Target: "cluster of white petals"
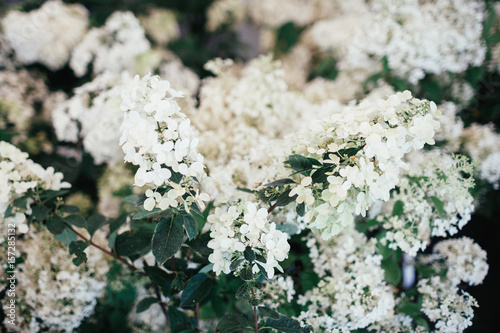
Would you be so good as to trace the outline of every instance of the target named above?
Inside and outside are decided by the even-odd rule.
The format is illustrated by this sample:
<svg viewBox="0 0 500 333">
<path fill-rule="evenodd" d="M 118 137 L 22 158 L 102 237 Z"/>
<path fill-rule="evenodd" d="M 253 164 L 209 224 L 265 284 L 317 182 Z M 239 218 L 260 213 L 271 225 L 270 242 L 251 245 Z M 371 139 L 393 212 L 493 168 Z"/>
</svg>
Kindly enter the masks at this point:
<svg viewBox="0 0 500 333">
<path fill-rule="evenodd" d="M 9 208 L 13 203 L 13 201 L 26 195 L 29 191 L 40 193 L 45 190 L 59 190 L 62 188 L 69 188 L 70 184 L 62 181 L 63 174 L 55 171 L 53 167 L 44 168 L 40 165 L 28 158 L 28 154 L 23 152 L 11 144 L 0 140 L 0 215 L 4 224 L 13 223 L 17 225 L 17 230 L 21 233 L 25 233 L 29 230 L 26 221 L 26 215 L 31 215 L 30 205 L 34 202 L 30 197 L 26 202 L 26 207 L 13 207 Z"/>
<path fill-rule="evenodd" d="M 322 331 L 329 332 L 334 329 L 343 329 L 352 330 L 364 328 L 376 322 L 391 318 L 393 314 L 394 300 L 391 287 L 384 282 L 384 271 L 381 266 L 382 255 L 376 254 L 376 240 L 367 240 L 364 235 L 352 229 L 343 233 L 333 240 L 325 241 L 318 238 L 310 238 L 307 243 L 310 250 L 310 256 L 314 266 L 314 270 L 321 279 L 317 287 L 299 296 L 299 303 L 307 307 L 307 311 L 302 312 L 299 319 L 313 327 L 314 331 Z"/>
<path fill-rule="evenodd" d="M 124 160 L 139 167 L 134 177 L 134 185 L 141 187 L 148 186 L 152 188 L 146 191 L 147 198 L 143 205 L 146 210 L 151 210 L 157 205 L 163 210 L 172 207 L 176 207 L 179 202 L 189 205 L 196 201 L 200 207 L 204 207 L 203 201 L 209 201 L 208 195 L 193 188 L 195 181 L 202 181 L 206 178 L 203 162 L 203 156 L 197 152 L 198 139 L 194 136 L 190 121 L 185 114 L 181 112 L 175 98 L 182 97 L 182 93 L 178 92 L 171 88 L 169 82 L 149 74 L 141 78 L 137 75 L 121 92 L 122 99 L 121 108 L 124 112 L 124 120 L 121 127 L 122 132 L 120 143 L 125 154 Z M 159 187 L 163 189 L 162 193 L 156 191 Z"/>
<path fill-rule="evenodd" d="M 207 221 L 211 223 L 211 239 L 207 246 L 214 251 L 209 257 L 209 261 L 214 264 L 213 269 L 217 276 L 222 272 L 228 275 L 231 271 L 230 266 L 233 261 L 242 260 L 234 270 L 236 276 L 248 262 L 244 257 L 244 252 L 248 246 L 257 254 L 263 257 L 261 261 L 257 258 L 252 264 L 252 272 L 257 274 L 260 270 L 259 265 L 264 269 L 269 279 L 273 278 L 276 269 L 283 272 L 279 262 L 287 258 L 290 247 L 287 240 L 288 235 L 278 230 L 276 224 L 268 222 L 268 211 L 264 208 L 259 208 L 256 203 L 248 202 L 237 203 L 230 206 L 225 210 L 219 207 L 215 208 L 215 213 L 209 216 Z"/>
<path fill-rule="evenodd" d="M 264 295 L 263 303 L 268 306 L 272 308 L 276 309 L 280 306 L 292 302 L 295 294 L 296 294 L 294 282 L 291 276 L 287 276 L 279 275 L 280 276 L 275 276 L 272 280 L 264 281 L 263 288 L 259 291 Z"/>
<path fill-rule="evenodd" d="M 382 240 L 382 244 L 389 244 L 389 247 L 394 249 L 399 248 L 414 257 L 419 250 L 424 250 L 429 243 L 431 237 L 438 236 L 444 237 L 456 234 L 469 221 L 474 210 L 474 199 L 468 190 L 474 186 L 473 178 L 465 175 L 473 175 L 474 167 L 466 157 L 457 155 L 453 156 L 437 153 L 424 153 L 416 152 L 408 156 L 414 162 L 410 162 L 411 168 L 408 177 L 402 179 L 398 187 L 399 191 L 393 195 L 393 200 L 388 203 L 392 205 L 402 204 L 401 211 L 397 213 L 380 214 L 376 219 L 382 223 L 387 232 Z"/>
<path fill-rule="evenodd" d="M 435 332 L 439 333 L 443 332 L 462 332 L 468 327 L 472 325 L 472 319 L 474 315 L 473 308 L 478 306 L 477 301 L 468 293 L 464 291 L 459 292 L 459 288 L 449 281 L 438 276 L 436 276 L 419 281 L 418 286 L 418 290 L 423 296 L 422 307 L 422 311 L 431 321 L 435 323 Z"/>
<path fill-rule="evenodd" d="M 84 38 L 75 48 L 71 56 L 70 65 L 76 75 L 80 77 L 87 73 L 89 64 L 92 64 L 93 74 L 96 75 L 106 71 L 119 74 L 124 70 L 132 71 L 136 57 L 150 49 L 150 44 L 145 35 L 144 29 L 140 24 L 139 20 L 130 12 L 114 12 L 107 20 L 104 26 L 92 29 L 86 34 Z"/>
<path fill-rule="evenodd" d="M 91 81 L 75 89 L 72 97 L 59 105 L 52 113 L 52 123 L 59 141 L 76 142 L 81 139 L 85 150 L 91 154 L 96 164 L 104 163 L 113 165 L 123 160 L 123 154 L 119 145 L 119 141 L 121 133 L 120 128 L 123 118 L 123 113 L 120 109 L 121 99 L 120 95 L 123 88 L 123 81 L 126 81 L 127 75 L 120 76 L 107 72 L 96 77 Z"/>
<path fill-rule="evenodd" d="M 57 70 L 64 66 L 68 61 L 73 49 L 83 37 L 87 31 L 88 21 L 88 13 L 84 6 L 78 4 L 68 5 L 59 0 L 52 0 L 44 3 L 39 9 L 26 13 L 15 11 L 11 11 L 0 21 L 6 43 L 14 50 L 16 59 L 19 63 L 27 65 L 35 63 L 39 63 L 43 64 L 52 70 Z"/>
<path fill-rule="evenodd" d="M 440 115 L 434 103 L 413 98 L 408 90 L 376 101 L 366 100 L 355 106 L 348 106 L 342 111 L 311 125 L 309 131 L 299 136 L 294 152 L 315 159 L 331 167 L 326 173 L 327 180 L 322 184 L 314 183 L 308 178 L 301 180 L 301 184 L 294 190 L 294 194 L 299 194 L 296 199 L 297 203 L 307 202 L 308 207 L 305 219 L 311 229 L 320 231 L 323 238 L 327 239 L 337 234 L 345 227 L 352 224 L 356 215 L 365 216 L 366 212 L 376 200 L 389 201 L 390 192 L 399 182 L 400 169 L 409 168 L 402 160 L 403 155 L 412 151 L 423 148 L 424 144 L 435 144 L 433 137 L 440 125 L 437 119 Z"/>
</svg>

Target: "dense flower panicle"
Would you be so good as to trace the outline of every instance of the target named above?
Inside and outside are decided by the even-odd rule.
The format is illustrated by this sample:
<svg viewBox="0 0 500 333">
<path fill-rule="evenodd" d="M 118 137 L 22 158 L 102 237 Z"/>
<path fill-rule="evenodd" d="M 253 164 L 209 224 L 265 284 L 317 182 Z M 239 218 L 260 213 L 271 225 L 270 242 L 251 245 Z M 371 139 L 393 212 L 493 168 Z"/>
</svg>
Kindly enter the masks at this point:
<svg viewBox="0 0 500 333">
<path fill-rule="evenodd" d="M 263 303 L 268 306 L 275 309 L 279 308 L 279 306 L 292 302 L 293 298 L 296 293 L 294 284 L 293 280 L 291 276 L 286 276 L 281 275 L 273 277 L 274 278 L 265 282 L 263 288 L 259 291 L 264 295 Z"/>
<path fill-rule="evenodd" d="M 10 223 L 17 223 L 17 230 L 22 233 L 26 233 L 28 229 L 26 222 L 26 215 L 31 215 L 30 205 L 34 200 L 28 199 L 24 208 L 18 207 L 13 208 L 10 215 L 5 218 L 3 218 L 8 209 L 9 205 L 17 198 L 24 196 L 28 191 L 41 192 L 45 190 L 59 190 L 62 188 L 70 188 L 70 184 L 62 181 L 63 174 L 55 171 L 53 167 L 49 167 L 45 169 L 40 165 L 28 159 L 28 155 L 9 143 L 0 140 L 0 215 L 5 224 Z"/>
<path fill-rule="evenodd" d="M 199 192 L 194 187 L 195 180 L 202 181 L 206 178 L 202 155 L 197 152 L 198 139 L 194 136 L 189 120 L 185 114 L 181 112 L 175 98 L 182 97 L 182 93 L 178 92 L 171 88 L 169 82 L 148 74 L 141 79 L 137 75 L 121 93 L 122 98 L 121 109 L 125 111 L 120 143 L 125 154 L 124 160 L 139 167 L 135 175 L 135 185 L 141 187 L 146 185 L 152 188 L 146 191 L 147 198 L 143 205 L 146 210 L 151 210 L 157 205 L 163 210 L 172 207 L 177 207 L 178 202 L 189 205 L 195 200 L 201 208 L 205 207 L 203 201 L 209 201 L 208 195 Z M 162 194 L 156 190 L 163 186 L 164 190 Z"/>
<path fill-rule="evenodd" d="M 86 74 L 90 63 L 92 64 L 93 71 L 93 75 L 97 75 L 104 72 L 110 72 L 115 74 L 119 74 L 125 70 L 132 71 L 137 56 L 150 49 L 150 44 L 145 35 L 144 29 L 142 28 L 138 19 L 130 12 L 114 12 L 107 20 L 103 27 L 91 29 L 85 36 L 83 40 L 76 46 L 71 56 L 70 65 L 77 77 L 80 77 Z"/>
<path fill-rule="evenodd" d="M 468 327 L 472 325 L 472 319 L 474 315 L 473 308 L 478 306 L 477 302 L 471 295 L 464 291 L 459 292 L 459 289 L 454 284 L 447 280 L 443 280 L 438 275 L 430 278 L 419 281 L 418 286 L 418 290 L 423 296 L 422 311 L 431 321 L 435 323 L 435 332 L 441 333 L 442 332 L 462 332 Z"/>
<path fill-rule="evenodd" d="M 11 11 L 5 16 L 1 22 L 1 26 L 4 34 L 6 43 L 15 51 L 15 58 L 19 63 L 28 65 L 35 63 L 42 63 L 50 69 L 55 71 L 63 67 L 69 59 L 73 49 L 83 37 L 86 32 L 88 24 L 88 13 L 84 6 L 78 4 L 68 5 L 59 0 L 52 0 L 44 3 L 39 9 L 26 13 L 15 11 Z"/>
<path fill-rule="evenodd" d="M 474 186 L 473 178 L 464 175 L 473 175 L 474 167 L 466 157 L 457 155 L 453 157 L 438 153 L 414 153 L 409 155 L 411 170 L 408 174 L 409 177 L 403 178 L 398 187 L 399 191 L 393 195 L 393 200 L 387 204 L 394 205 L 399 201 L 402 205 L 402 210 L 397 214 L 391 214 L 392 209 L 388 209 L 386 214 L 381 214 L 377 218 L 383 225 L 387 232 L 381 242 L 394 249 L 399 248 L 415 257 L 417 252 L 426 248 L 429 243 L 431 237 L 438 236 L 444 237 L 455 234 L 469 221 L 474 210 L 474 199 L 468 190 Z"/>
<path fill-rule="evenodd" d="M 288 235 L 276 229 L 276 224 L 268 222 L 268 214 L 266 208 L 258 208 L 257 203 L 247 202 L 240 202 L 230 206 L 225 210 L 217 207 L 214 214 L 209 216 L 207 221 L 211 223 L 211 239 L 207 246 L 213 249 L 213 253 L 209 257 L 209 261 L 214 264 L 213 270 L 218 275 L 222 272 L 228 275 L 231 271 L 230 266 L 232 262 L 244 258 L 244 251 L 248 246 L 258 254 L 265 258 L 265 262 L 257 259 L 252 264 L 252 269 L 254 273 L 259 272 L 259 264 L 266 272 L 269 279 L 273 278 L 275 272 L 275 268 L 282 272 L 284 271 L 278 263 L 287 258 L 290 250 L 290 246 L 287 241 Z M 235 270 L 235 274 L 239 274 L 240 271 L 247 262 L 246 258 L 238 266 Z"/>
<path fill-rule="evenodd" d="M 321 279 L 317 287 L 299 296 L 299 304 L 307 306 L 307 311 L 302 312 L 299 319 L 313 326 L 314 331 L 340 329 L 346 329 L 351 330 L 363 328 L 376 322 L 391 318 L 393 314 L 394 300 L 392 289 L 384 282 L 384 271 L 381 266 L 382 255 L 376 254 L 376 242 L 367 240 L 364 235 L 354 230 L 347 230 L 332 241 L 325 241 L 318 238 L 310 238 L 306 244 L 310 249 L 310 256 L 314 266 L 314 270 Z"/>
<path fill-rule="evenodd" d="M 120 127 L 123 120 L 123 113 L 120 109 L 121 98 L 120 94 L 124 86 L 123 82 L 128 80 L 126 72 L 121 76 L 106 72 L 96 77 L 91 81 L 75 89 L 72 97 L 59 105 L 52 113 L 52 122 L 57 136 L 60 141 L 75 142 L 82 138 L 84 149 L 91 154 L 96 164 L 106 163 L 112 165 L 124 159 L 119 144 L 119 139 L 121 134 Z"/>
<path fill-rule="evenodd" d="M 304 156 L 313 158 L 331 167 L 331 171 L 327 172 L 327 185 L 311 183 L 306 177 L 290 196 L 297 194 L 297 203 L 306 202 L 310 206 L 305 217 L 311 229 L 320 231 L 324 239 L 330 238 L 352 223 L 356 215 L 364 216 L 374 201 L 379 200 L 388 201 L 391 191 L 399 182 L 400 169 L 409 168 L 402 160 L 403 156 L 410 151 L 423 148 L 424 144 L 435 144 L 433 137 L 439 126 L 437 119 L 440 115 L 434 103 L 413 98 L 408 90 L 374 102 L 367 100 L 354 107 L 348 107 L 343 111 L 310 126 L 310 131 L 299 137 L 295 152 Z"/>
</svg>

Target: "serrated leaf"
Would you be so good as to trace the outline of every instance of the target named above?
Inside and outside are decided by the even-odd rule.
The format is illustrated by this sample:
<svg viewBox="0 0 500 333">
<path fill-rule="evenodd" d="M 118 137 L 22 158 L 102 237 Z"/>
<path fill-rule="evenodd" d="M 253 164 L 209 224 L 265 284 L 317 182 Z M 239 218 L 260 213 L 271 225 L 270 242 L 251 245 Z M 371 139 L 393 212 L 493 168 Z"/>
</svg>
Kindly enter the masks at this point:
<svg viewBox="0 0 500 333">
<path fill-rule="evenodd" d="M 110 221 L 107 219 L 102 215 L 98 214 L 94 214 L 87 219 L 87 230 L 92 238 L 92 236 L 93 236 L 96 231 L 105 225 Z"/>
<path fill-rule="evenodd" d="M 198 225 L 195 219 L 189 214 L 186 213 L 182 215 L 183 217 L 183 221 L 185 230 L 189 240 L 193 239 L 197 236 L 198 232 Z"/>
<path fill-rule="evenodd" d="M 245 282 L 238 288 L 235 295 L 236 299 L 247 298 L 251 289 L 251 288 L 248 283 Z"/>
<path fill-rule="evenodd" d="M 80 215 L 76 214 L 71 214 L 73 215 L 66 216 L 63 220 L 67 223 L 71 225 L 75 226 L 79 228 L 85 228 L 86 226 L 86 221 L 84 217 Z"/>
<path fill-rule="evenodd" d="M 400 200 L 397 200 L 394 204 L 392 212 L 392 216 L 396 216 L 400 217 L 401 216 L 404 214 L 404 202 Z"/>
<path fill-rule="evenodd" d="M 62 233 L 66 227 L 61 217 L 57 216 L 52 216 L 48 218 L 47 223 L 47 229 L 54 235 L 58 235 Z"/>
<path fill-rule="evenodd" d="M 76 234 L 68 228 L 64 228 L 64 231 L 60 234 L 55 236 L 56 239 L 61 242 L 67 245 L 71 244 L 70 243 L 78 240 L 78 238 Z"/>
<path fill-rule="evenodd" d="M 148 217 L 156 215 L 157 213 L 161 211 L 161 209 L 159 208 L 154 208 L 150 211 L 144 211 L 140 212 L 133 216 L 132 220 L 138 220 L 148 218 Z"/>
<path fill-rule="evenodd" d="M 249 326 L 247 320 L 243 315 L 239 314 L 226 314 L 225 316 L 221 318 L 217 326 L 217 330 L 221 333 L 231 333 L 240 330 Z"/>
<path fill-rule="evenodd" d="M 142 233 L 134 231 L 126 231 L 116 236 L 115 243 L 115 248 L 118 255 L 133 258 L 131 257 L 146 255 L 151 249 L 151 235 L 146 233 Z"/>
<path fill-rule="evenodd" d="M 172 217 L 171 219 L 166 219 L 162 220 L 157 224 L 152 240 L 152 250 L 157 262 L 162 265 L 179 250 L 183 242 L 184 231 L 183 226 L 183 221 L 176 217 Z"/>
<path fill-rule="evenodd" d="M 69 213 L 76 213 L 80 212 L 80 208 L 78 206 L 72 205 L 65 205 L 60 208 L 60 209 L 62 212 Z"/>
<path fill-rule="evenodd" d="M 288 204 L 295 201 L 297 197 L 297 195 L 295 195 L 291 197 L 289 195 L 291 191 L 291 189 L 288 189 L 279 196 L 276 202 L 276 205 L 277 207 L 289 205 Z"/>
<path fill-rule="evenodd" d="M 300 172 L 312 169 L 313 164 L 311 160 L 301 155 L 295 154 L 289 156 L 287 161 L 284 162 L 288 164 L 289 164 L 292 169 L 299 172 Z"/>
<path fill-rule="evenodd" d="M 242 268 L 239 273 L 240 278 L 246 281 L 250 281 L 253 280 L 253 276 L 252 269 L 250 266 L 246 266 Z"/>
<path fill-rule="evenodd" d="M 71 255 L 75 255 L 76 257 L 77 258 L 73 258 L 72 262 L 77 266 L 87 261 L 87 256 L 84 250 L 88 247 L 88 243 L 80 240 L 78 241 L 74 241 L 69 244 L 69 254 Z"/>
<path fill-rule="evenodd" d="M 244 251 L 244 255 L 245 259 L 249 261 L 250 263 L 254 261 L 256 257 L 255 254 L 255 253 L 251 247 L 247 246 Z"/>
<path fill-rule="evenodd" d="M 264 187 L 273 187 L 290 184 L 294 184 L 295 182 L 294 180 L 289 178 L 284 178 L 286 179 L 282 179 L 278 180 L 262 185 Z"/>
<path fill-rule="evenodd" d="M 259 312 L 262 316 L 277 320 L 281 319 L 281 315 L 276 311 L 270 308 L 262 306 L 259 306 L 258 308 Z"/>
<path fill-rule="evenodd" d="M 431 196 L 430 198 L 432 201 L 437 210 L 440 217 L 444 217 L 445 216 L 444 205 L 442 201 L 438 198 L 435 196 Z"/>
<path fill-rule="evenodd" d="M 311 331 L 312 330 L 308 327 L 301 327 L 299 322 L 293 319 L 289 318 L 288 319 L 286 316 L 282 316 L 277 320 L 269 318 L 266 321 L 266 326 L 268 326 L 277 330 L 281 332 L 288 333 L 306 333 Z"/>
<path fill-rule="evenodd" d="M 136 313 L 140 313 L 145 311 L 149 309 L 150 306 L 158 302 L 158 299 L 154 297 L 149 297 L 142 299 L 137 305 L 136 309 Z"/>
<path fill-rule="evenodd" d="M 34 205 L 32 209 L 32 214 L 35 219 L 40 222 L 44 221 L 47 216 L 48 216 L 49 210 L 45 205 Z"/>
<path fill-rule="evenodd" d="M 197 303 L 204 299 L 210 293 L 212 286 L 212 280 L 205 274 L 196 274 L 190 279 L 184 290 L 181 295 L 180 307 L 189 307 L 193 306 Z"/>
</svg>

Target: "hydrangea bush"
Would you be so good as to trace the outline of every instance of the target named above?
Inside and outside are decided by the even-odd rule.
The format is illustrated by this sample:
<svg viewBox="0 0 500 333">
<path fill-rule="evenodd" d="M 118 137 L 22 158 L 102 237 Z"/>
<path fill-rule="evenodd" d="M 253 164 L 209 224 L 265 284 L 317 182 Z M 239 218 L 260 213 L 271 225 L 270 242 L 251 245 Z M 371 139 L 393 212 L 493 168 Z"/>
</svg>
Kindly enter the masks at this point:
<svg viewBox="0 0 500 333">
<path fill-rule="evenodd" d="M 0 20 L 0 76 L 6 84 L 0 86 L 0 239 L 0 278 L 16 286 L 0 290 L 1 330 L 25 332 L 295 332 L 462 332 L 474 325 L 478 306 L 474 286 L 481 285 L 494 265 L 490 255 L 466 233 L 469 225 L 487 221 L 488 211 L 498 203 L 500 142 L 498 109 L 499 96 L 491 87 L 498 78 L 499 7 L 487 1 L 349 1 L 218 0 L 160 5 L 155 2 L 124 1 L 120 10 L 90 1 L 70 5 L 58 0 L 49 0 L 41 6 L 29 1 L 9 10 Z"/>
</svg>

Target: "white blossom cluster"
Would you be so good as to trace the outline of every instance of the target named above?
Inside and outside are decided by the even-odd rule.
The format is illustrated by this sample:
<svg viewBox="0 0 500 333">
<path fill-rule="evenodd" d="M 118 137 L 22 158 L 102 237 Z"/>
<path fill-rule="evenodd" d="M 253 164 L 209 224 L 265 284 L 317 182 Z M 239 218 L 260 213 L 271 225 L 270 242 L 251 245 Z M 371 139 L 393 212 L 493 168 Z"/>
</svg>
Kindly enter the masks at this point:
<svg viewBox="0 0 500 333">
<path fill-rule="evenodd" d="M 469 66 L 480 66 L 485 58 L 486 49 L 481 38 L 485 14 L 483 2 L 475 0 L 450 0 L 424 1 L 408 0 L 395 2 L 390 0 L 373 0 L 371 4 L 372 18 L 363 23 L 349 45 L 345 59 L 347 63 L 345 67 L 364 67 L 371 63 L 370 57 L 377 60 L 387 58 L 389 68 L 399 77 L 407 78 L 410 83 L 416 83 L 427 74 L 441 75 L 447 72 L 456 73 L 465 71 Z"/>
<path fill-rule="evenodd" d="M 86 33 L 88 24 L 88 13 L 84 6 L 78 4 L 68 5 L 59 0 L 52 0 L 44 3 L 39 9 L 26 13 L 15 11 L 11 11 L 2 19 L 1 24 L 6 44 L 15 51 L 15 58 L 19 63 L 27 65 L 35 63 L 40 63 L 52 70 L 57 70 L 63 67 L 68 61 L 72 51 Z"/>
<path fill-rule="evenodd" d="M 75 89 L 72 97 L 59 105 L 52 113 L 52 123 L 59 141 L 76 142 L 81 139 L 85 150 L 91 154 L 96 164 L 104 163 L 113 165 L 123 160 L 123 154 L 119 145 L 119 141 L 121 133 L 120 128 L 123 118 L 123 113 L 120 109 L 121 99 L 120 94 L 127 76 L 121 77 L 107 72 L 96 77 L 91 81 Z"/>
<path fill-rule="evenodd" d="M 388 244 L 391 249 L 399 248 L 412 256 L 416 256 L 417 252 L 426 248 L 431 237 L 438 236 L 444 237 L 456 234 L 469 221 L 474 210 L 474 199 L 468 190 L 474 186 L 473 178 L 465 175 L 472 175 L 474 171 L 474 165 L 464 156 L 453 156 L 437 153 L 414 153 L 408 156 L 415 162 L 410 163 L 411 167 L 407 178 L 402 178 L 397 191 L 393 196 L 393 200 L 388 203 L 392 205 L 402 204 L 401 211 L 395 214 L 388 213 L 379 215 L 376 220 L 383 222 L 383 226 L 387 231 L 385 237 L 381 240 L 383 244 Z"/>
<path fill-rule="evenodd" d="M 121 109 L 125 111 L 120 143 L 125 154 L 125 161 L 139 166 L 134 179 L 134 185 L 141 187 L 146 185 L 152 188 L 146 191 L 147 198 L 144 203 L 144 208 L 151 211 L 157 204 L 161 210 L 177 206 L 179 202 L 189 205 L 195 200 L 202 209 L 209 198 L 207 194 L 199 192 L 194 186 L 195 179 L 202 181 L 206 178 L 203 162 L 203 156 L 196 151 L 198 139 L 194 136 L 190 121 L 185 114 L 181 112 L 175 98 L 182 97 L 182 93 L 178 92 L 171 88 L 169 82 L 149 74 L 140 79 L 138 75 L 121 91 L 122 100 Z M 181 179 L 175 180 L 171 179 L 174 173 L 180 175 Z M 162 185 L 166 191 L 161 194 L 156 190 Z"/>
<path fill-rule="evenodd" d="M 114 12 L 107 20 L 103 27 L 91 29 L 73 51 L 70 62 L 70 66 L 73 70 L 77 77 L 81 77 L 87 73 L 89 64 L 92 64 L 93 71 L 93 75 L 97 75 L 106 71 L 118 74 L 125 70 L 132 71 L 135 60 L 140 54 L 150 50 L 150 44 L 145 35 L 144 29 L 140 24 L 139 20 L 130 12 Z"/>
<path fill-rule="evenodd" d="M 86 250 L 88 259 L 86 264 L 78 267 L 73 264 L 66 246 L 58 241 L 46 230 L 38 230 L 34 232 L 29 232 L 24 240 L 18 242 L 22 253 L 25 261 L 17 266 L 18 274 L 18 292 L 26 303 L 26 308 L 21 308 L 24 319 L 22 323 L 23 331 L 36 332 L 54 331 L 63 332 L 73 332 L 85 318 L 92 315 L 98 298 L 104 295 L 106 284 L 106 277 L 109 267 L 102 253 L 93 247 Z M 95 234 L 94 240 L 104 241 L 103 234 Z"/>
<path fill-rule="evenodd" d="M 434 246 L 432 255 L 421 259 L 425 262 L 432 262 L 437 269 L 442 268 L 446 269 L 446 277 L 452 284 L 457 285 L 462 281 L 470 285 L 478 285 L 482 283 L 487 274 L 489 268 L 486 259 L 487 255 L 485 251 L 471 239 L 467 237 L 462 237 L 457 239 L 450 239 L 441 241 Z M 440 264 L 443 260 L 445 262 Z"/>
<path fill-rule="evenodd" d="M 156 8 L 152 7 L 148 12 L 147 15 L 139 17 L 141 23 L 144 28 L 147 35 L 150 36 L 153 41 L 160 45 L 165 46 L 171 41 L 180 37 L 180 27 L 175 12 L 167 9 Z"/>
<path fill-rule="evenodd" d="M 352 224 L 356 215 L 365 216 L 366 212 L 375 200 L 389 201 L 390 192 L 399 182 L 400 169 L 409 168 L 402 160 L 403 156 L 411 151 L 423 148 L 424 144 L 435 144 L 433 137 L 439 125 L 437 119 L 439 114 L 434 103 L 413 98 L 408 90 L 376 101 L 365 101 L 356 106 L 348 106 L 344 110 L 310 126 L 310 130 L 299 137 L 294 152 L 317 160 L 331 167 L 331 171 L 327 173 L 327 185 L 313 183 L 311 177 L 301 178 L 301 184 L 293 189 L 289 196 L 297 195 L 296 202 L 299 204 L 304 202 L 310 207 L 304 217 L 310 228 L 321 232 L 323 238 L 328 239 L 337 234 L 345 227 Z"/>
<path fill-rule="evenodd" d="M 288 140 L 283 140 L 284 136 L 298 131 L 306 125 L 319 111 L 302 96 L 289 90 L 283 78 L 283 71 L 278 63 L 269 56 L 262 56 L 251 61 L 243 67 L 235 64 L 231 61 L 218 59 L 207 63 L 206 68 L 212 71 L 217 77 L 205 79 L 202 83 L 200 94 L 200 105 L 192 118 L 193 124 L 200 132 L 200 151 L 204 155 L 209 173 L 214 182 L 214 191 L 210 193 L 215 197 L 222 196 L 234 200 L 241 197 L 241 192 L 237 192 L 235 187 L 254 188 L 259 184 L 286 174 L 281 162 L 286 158 L 286 152 L 290 151 Z"/>
<path fill-rule="evenodd" d="M 213 253 L 209 257 L 209 261 L 214 264 L 213 269 L 218 276 L 221 273 L 229 274 L 231 271 L 230 266 L 233 261 L 244 259 L 235 270 L 235 275 L 239 274 L 240 270 L 249 262 L 244 257 L 244 251 L 248 247 L 265 258 L 265 262 L 257 259 L 252 264 L 252 272 L 257 274 L 260 270 L 258 265 L 261 265 L 265 270 L 269 279 L 272 279 L 275 273 L 275 268 L 282 272 L 284 271 L 278 263 L 287 258 L 290 247 L 287 240 L 288 235 L 278 230 L 276 224 L 268 222 L 268 211 L 264 208 L 259 208 L 257 204 L 252 202 L 237 202 L 224 210 L 218 206 L 215 210 L 215 213 L 209 216 L 207 221 L 211 223 L 211 239 L 208 244 L 209 248 L 213 249 Z"/>
<path fill-rule="evenodd" d="M 62 188 L 69 188 L 70 184 L 62 181 L 63 177 L 62 173 L 56 172 L 52 166 L 45 169 L 40 165 L 27 158 L 28 154 L 23 152 L 11 144 L 4 141 L 0 141 L 0 215 L 4 224 L 13 223 L 17 224 L 17 230 L 21 233 L 25 233 L 29 230 L 26 221 L 26 215 L 31 215 L 32 212 L 30 206 L 34 202 L 32 198 L 28 198 L 26 202 L 26 207 L 20 208 L 15 208 L 11 211 L 12 216 L 4 217 L 9 207 L 15 199 L 23 197 L 30 191 L 36 193 L 40 193 L 45 190 L 59 190 Z"/>
<path fill-rule="evenodd" d="M 477 301 L 468 293 L 464 291 L 459 292 L 458 287 L 446 279 L 441 279 L 438 275 L 430 278 L 420 280 L 418 284 L 418 290 L 423 296 L 422 311 L 431 321 L 435 323 L 435 328 L 434 332 L 450 332 L 462 332 L 468 327 L 472 325 L 472 320 L 474 313 L 472 308 L 478 306 Z"/>
<path fill-rule="evenodd" d="M 334 329 L 342 329 L 355 330 L 392 317 L 394 305 L 394 297 L 391 289 L 384 281 L 384 271 L 381 266 L 382 255 L 376 254 L 376 240 L 367 240 L 364 235 L 352 229 L 341 234 L 333 241 L 325 241 L 318 238 L 310 238 L 307 243 L 315 271 L 321 279 L 320 283 L 313 290 L 307 291 L 305 295 L 300 295 L 298 302 L 307 307 L 307 311 L 302 312 L 299 319 L 313 327 L 314 331 L 324 330 L 328 332 Z"/>
<path fill-rule="evenodd" d="M 428 331 L 425 327 L 416 325 L 413 320 L 409 315 L 396 313 L 393 317 L 377 322 L 369 326 L 369 331 L 380 332 L 387 332 L 410 333 L 423 333 Z"/>
<path fill-rule="evenodd" d="M 275 278 L 264 282 L 263 287 L 260 291 L 264 296 L 263 304 L 275 309 L 282 305 L 292 302 L 293 299 L 296 292 L 293 280 L 291 276 L 286 276 L 281 275 L 273 277 Z"/>
</svg>

